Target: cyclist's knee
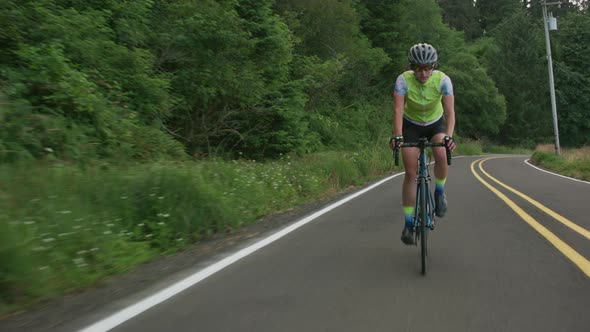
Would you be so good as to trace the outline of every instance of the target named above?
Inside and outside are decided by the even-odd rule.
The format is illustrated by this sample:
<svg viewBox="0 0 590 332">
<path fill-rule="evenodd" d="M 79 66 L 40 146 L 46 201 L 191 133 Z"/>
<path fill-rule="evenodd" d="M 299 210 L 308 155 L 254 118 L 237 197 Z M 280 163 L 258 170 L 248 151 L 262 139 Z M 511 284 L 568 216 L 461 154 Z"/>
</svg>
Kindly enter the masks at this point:
<svg viewBox="0 0 590 332">
<path fill-rule="evenodd" d="M 441 151 L 435 151 L 433 154 L 434 160 L 435 158 L 435 163 L 439 163 L 447 165 L 446 164 L 447 159 L 446 152 L 444 149 Z"/>
<path fill-rule="evenodd" d="M 416 166 L 414 167 L 406 167 L 405 172 L 405 174 L 406 178 L 415 179 L 417 175 Z"/>
<path fill-rule="evenodd" d="M 444 147 L 435 147 L 437 148 L 433 148 L 433 156 L 435 160 L 436 163 L 446 163 L 446 151 Z"/>
<path fill-rule="evenodd" d="M 405 174 L 408 175 L 416 174 L 417 172 L 417 167 L 418 165 L 417 160 L 413 159 L 405 159 L 404 162 Z"/>
</svg>

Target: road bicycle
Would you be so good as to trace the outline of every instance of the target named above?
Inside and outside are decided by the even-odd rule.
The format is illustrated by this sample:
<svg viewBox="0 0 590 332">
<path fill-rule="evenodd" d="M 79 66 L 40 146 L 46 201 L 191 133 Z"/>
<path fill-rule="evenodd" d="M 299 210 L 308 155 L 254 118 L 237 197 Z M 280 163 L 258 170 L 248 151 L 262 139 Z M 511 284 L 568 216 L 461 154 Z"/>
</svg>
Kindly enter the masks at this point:
<svg viewBox="0 0 590 332">
<path fill-rule="evenodd" d="M 420 151 L 418 159 L 417 178 L 417 190 L 416 203 L 413 220 L 413 228 L 415 237 L 414 242 L 417 245 L 420 241 L 421 253 L 421 274 L 426 275 L 428 231 L 434 230 L 435 226 L 434 200 L 431 192 L 429 186 L 431 180 L 428 167 L 426 151 L 424 150 L 428 147 L 445 147 L 447 156 L 447 163 L 451 166 L 451 152 L 448 146 L 448 142 L 444 143 L 429 142 L 427 138 L 423 137 L 415 143 L 402 143 L 401 148 L 418 147 Z M 393 151 L 394 155 L 395 165 L 398 166 L 399 162 L 399 149 L 400 147 L 396 146 Z M 450 139 L 446 136 L 445 140 Z"/>
</svg>

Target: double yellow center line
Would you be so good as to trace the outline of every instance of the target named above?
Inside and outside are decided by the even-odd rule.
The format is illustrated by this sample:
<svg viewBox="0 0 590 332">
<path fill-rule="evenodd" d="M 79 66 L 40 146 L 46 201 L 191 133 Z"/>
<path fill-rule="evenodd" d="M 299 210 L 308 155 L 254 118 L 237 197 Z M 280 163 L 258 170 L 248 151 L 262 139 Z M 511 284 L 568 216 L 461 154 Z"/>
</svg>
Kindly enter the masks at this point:
<svg viewBox="0 0 590 332">
<path fill-rule="evenodd" d="M 497 158 L 495 157 L 478 159 L 471 164 L 471 170 L 475 177 L 483 184 L 501 199 L 526 222 L 544 237 L 577 266 L 590 278 L 590 261 L 576 251 L 528 214 L 515 203 L 497 189 L 491 185 L 479 175 L 475 172 L 475 165 L 477 164 L 480 171 L 488 178 L 495 182 L 499 185 L 519 196 L 566 226 L 590 240 L 590 232 L 541 204 L 528 196 L 501 182 L 492 176 L 483 169 L 482 165 L 486 160 Z"/>
</svg>

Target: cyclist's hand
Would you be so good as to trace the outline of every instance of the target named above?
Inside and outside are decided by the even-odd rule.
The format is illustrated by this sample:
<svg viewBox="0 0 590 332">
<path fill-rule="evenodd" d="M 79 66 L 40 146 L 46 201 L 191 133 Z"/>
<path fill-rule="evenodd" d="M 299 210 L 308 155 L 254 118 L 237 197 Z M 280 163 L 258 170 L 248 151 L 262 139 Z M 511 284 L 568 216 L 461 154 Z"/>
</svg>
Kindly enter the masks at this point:
<svg viewBox="0 0 590 332">
<path fill-rule="evenodd" d="M 453 138 L 454 137 L 449 136 L 445 136 L 443 140 L 443 142 L 447 147 L 450 151 L 454 151 L 455 147 L 456 149 L 456 144 Z"/>
<path fill-rule="evenodd" d="M 390 139 L 390 147 L 392 150 L 399 149 L 399 148 L 403 143 L 403 136 L 399 135 L 400 136 L 396 136 Z"/>
</svg>

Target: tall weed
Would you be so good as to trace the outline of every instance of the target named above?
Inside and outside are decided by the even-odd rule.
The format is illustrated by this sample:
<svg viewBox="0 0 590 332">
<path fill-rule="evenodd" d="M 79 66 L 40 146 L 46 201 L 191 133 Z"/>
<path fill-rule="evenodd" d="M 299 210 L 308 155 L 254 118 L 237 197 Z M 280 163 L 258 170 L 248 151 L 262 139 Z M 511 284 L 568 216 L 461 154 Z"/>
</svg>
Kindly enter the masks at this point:
<svg viewBox="0 0 590 332">
<path fill-rule="evenodd" d="M 540 167 L 554 171 L 564 175 L 588 181 L 590 181 L 590 147 L 584 147 L 576 149 L 562 149 L 559 157 L 553 151 L 553 146 L 538 146 L 531 158 L 532 162 Z"/>
<path fill-rule="evenodd" d="M 0 315 L 43 298 L 48 298 L 96 283 L 106 276 L 127 271 L 157 256 L 179 250 L 192 243 L 219 233 L 225 233 L 254 222 L 260 217 L 337 192 L 349 186 L 361 185 L 393 170 L 390 153 L 385 146 L 350 152 L 323 152 L 302 157 L 284 156 L 279 160 L 261 163 L 246 160 L 226 161 L 213 160 L 196 162 L 167 162 L 111 167 L 86 167 L 34 165 L 3 165 L 0 169 Z"/>
</svg>

